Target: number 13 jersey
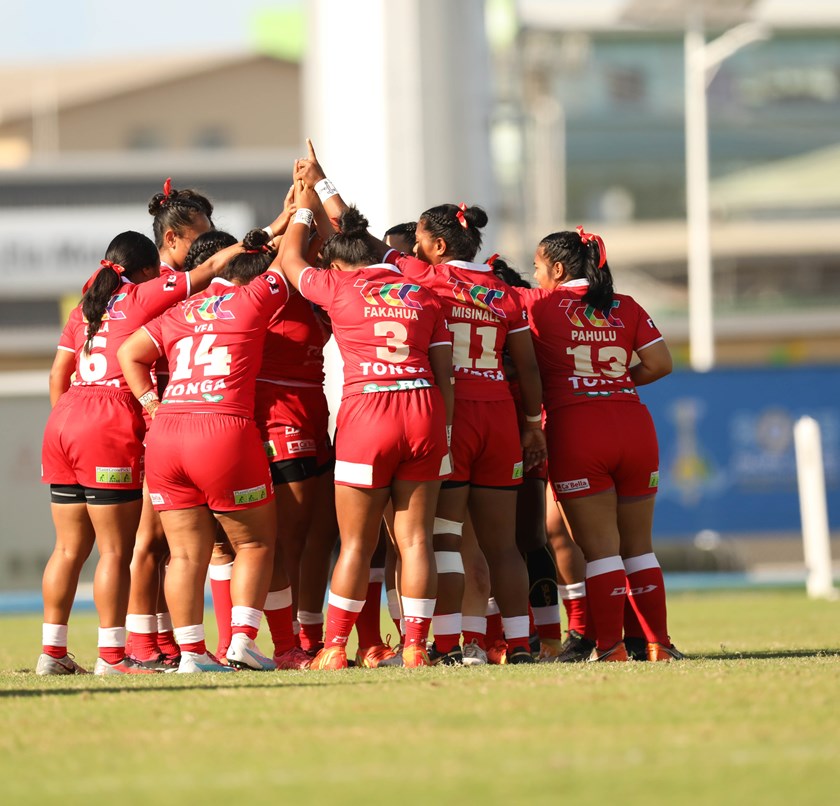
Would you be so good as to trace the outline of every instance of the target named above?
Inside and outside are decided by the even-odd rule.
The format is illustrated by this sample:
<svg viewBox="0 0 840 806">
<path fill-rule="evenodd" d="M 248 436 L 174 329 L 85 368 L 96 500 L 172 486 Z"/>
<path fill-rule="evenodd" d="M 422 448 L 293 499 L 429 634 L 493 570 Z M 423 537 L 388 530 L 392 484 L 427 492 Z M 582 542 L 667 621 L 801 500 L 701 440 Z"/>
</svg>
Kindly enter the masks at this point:
<svg viewBox="0 0 840 806">
<path fill-rule="evenodd" d="M 630 296 L 615 293 L 611 310 L 602 312 L 581 300 L 588 289 L 587 280 L 574 280 L 551 290 L 516 288 L 526 306 L 531 325 L 535 349 L 543 385 L 545 409 L 595 400 L 639 402 L 635 386 L 628 371 L 632 354 L 662 340 L 662 336 L 644 309 Z"/>
</svg>

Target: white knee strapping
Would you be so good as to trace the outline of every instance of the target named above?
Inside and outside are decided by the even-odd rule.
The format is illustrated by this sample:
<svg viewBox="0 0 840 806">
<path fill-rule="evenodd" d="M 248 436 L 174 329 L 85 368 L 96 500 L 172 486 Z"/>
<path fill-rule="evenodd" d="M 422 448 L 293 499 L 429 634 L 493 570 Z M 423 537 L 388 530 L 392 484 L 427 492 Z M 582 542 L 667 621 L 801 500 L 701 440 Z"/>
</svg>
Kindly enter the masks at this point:
<svg viewBox="0 0 840 806">
<path fill-rule="evenodd" d="M 433 532 L 435 534 L 454 534 L 458 536 L 462 536 L 463 523 L 435 517 L 434 521 Z"/>
<path fill-rule="evenodd" d="M 435 551 L 434 553 L 438 574 L 455 573 L 464 575 L 464 567 L 462 557 L 460 552 L 452 551 Z"/>
</svg>

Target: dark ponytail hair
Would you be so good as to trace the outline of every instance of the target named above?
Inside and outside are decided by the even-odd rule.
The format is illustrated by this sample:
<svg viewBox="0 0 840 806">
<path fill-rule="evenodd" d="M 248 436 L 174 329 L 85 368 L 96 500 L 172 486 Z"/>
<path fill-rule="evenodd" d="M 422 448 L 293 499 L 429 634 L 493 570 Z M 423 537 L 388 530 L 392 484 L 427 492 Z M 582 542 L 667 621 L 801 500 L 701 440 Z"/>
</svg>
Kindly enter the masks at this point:
<svg viewBox="0 0 840 806">
<path fill-rule="evenodd" d="M 578 232 L 562 231 L 548 235 L 540 241 L 538 248 L 542 249 L 547 261 L 552 264 L 559 262 L 563 264 L 566 273 L 572 279 L 587 279 L 589 283 L 588 289 L 582 300 L 597 309 L 608 313 L 612 305 L 614 293 L 613 278 L 599 239 L 590 239 L 586 243 Z"/>
<path fill-rule="evenodd" d="M 271 238 L 264 229 L 252 229 L 246 235 L 243 240 L 244 251 L 234 256 L 227 265 L 219 276 L 230 281 L 238 280 L 246 284 L 266 271 L 273 261 L 277 254 L 277 249 L 269 245 Z"/>
<path fill-rule="evenodd" d="M 88 324 L 84 352 L 90 353 L 93 338 L 98 332 L 112 296 L 120 287 L 123 273 L 130 281 L 143 269 L 161 266 L 158 250 L 148 237 L 133 231 L 126 231 L 116 236 L 108 246 L 105 257 L 98 270 L 86 286 L 81 302 L 82 312 Z"/>
<path fill-rule="evenodd" d="M 331 262 L 339 260 L 352 266 L 370 265 L 380 262 L 382 257 L 381 252 L 377 250 L 368 232 L 368 221 L 354 205 L 343 211 L 338 222 L 338 231 L 329 237 L 323 245 L 321 252 L 324 266 L 328 266 Z"/>
<path fill-rule="evenodd" d="M 468 261 L 473 261 L 481 246 L 482 240 L 481 228 L 485 227 L 488 222 L 487 213 L 479 206 L 468 207 L 464 205 L 444 204 L 426 210 L 420 217 L 419 221 L 433 238 L 441 238 L 447 243 L 447 255 L 452 258 Z"/>
<path fill-rule="evenodd" d="M 178 190 L 171 188 L 171 180 L 167 179 L 163 191 L 154 195 L 150 201 L 148 207 L 149 213 L 154 217 L 153 230 L 156 245 L 159 250 L 164 247 L 164 233 L 170 229 L 180 236 L 186 229 L 194 226 L 196 217 L 202 214 L 207 217 L 212 229 L 213 225 L 212 219 L 213 205 L 205 196 L 191 189 Z"/>
<path fill-rule="evenodd" d="M 383 240 L 391 236 L 396 236 L 405 240 L 413 246 L 416 242 L 416 234 L 417 222 L 412 221 L 395 225 L 389 228 L 384 234 Z"/>
<path fill-rule="evenodd" d="M 229 233 L 219 230 L 211 230 L 197 237 L 193 242 L 184 260 L 183 271 L 190 271 L 203 263 L 213 255 L 225 248 L 237 243 L 237 239 Z"/>
<path fill-rule="evenodd" d="M 496 255 L 486 262 L 492 267 L 493 274 L 499 279 L 506 284 L 514 287 L 531 288 L 531 284 L 524 278 L 520 275 L 518 271 L 508 264 L 508 262 Z"/>
</svg>

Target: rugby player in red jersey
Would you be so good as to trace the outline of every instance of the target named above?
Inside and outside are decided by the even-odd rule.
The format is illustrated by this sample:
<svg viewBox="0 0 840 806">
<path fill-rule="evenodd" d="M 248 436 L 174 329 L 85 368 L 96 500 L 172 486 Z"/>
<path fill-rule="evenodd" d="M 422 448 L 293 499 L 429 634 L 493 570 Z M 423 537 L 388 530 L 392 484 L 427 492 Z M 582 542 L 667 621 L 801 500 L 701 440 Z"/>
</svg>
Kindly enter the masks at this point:
<svg viewBox="0 0 840 806">
<path fill-rule="evenodd" d="M 433 613 L 437 582 L 430 539 L 439 484 L 449 471 L 446 431 L 452 419 L 451 342 L 440 305 L 434 295 L 404 278 L 390 265 L 380 263 L 383 245 L 368 235 L 367 222 L 355 208 L 345 208 L 338 219 L 338 232 L 328 238 L 322 249 L 325 271 L 310 266 L 304 254 L 313 210 L 321 206 L 314 189 L 304 183 L 305 168 L 296 172 L 296 216 L 286 235 L 281 261 L 288 280 L 307 298 L 327 311 L 344 364 L 344 386 L 336 433 L 336 504 L 342 547 L 331 581 L 324 646 L 311 665 L 315 669 L 334 669 L 347 667 L 346 643 L 368 590 L 370 560 L 378 541 L 383 514 L 389 498 L 395 507 L 394 535 L 402 560 L 402 606 L 407 625 L 402 661 L 408 668 L 430 664 L 425 645 Z"/>
<path fill-rule="evenodd" d="M 144 487 L 143 507 L 131 567 L 131 587 L 126 625 L 127 637 L 126 652 L 133 658 L 147 664 L 159 664 L 174 669 L 178 664 L 178 650 L 172 631 L 172 625 L 163 593 L 163 578 L 168 550 L 159 517 L 155 513 Z M 192 189 L 174 189 L 170 179 L 166 179 L 162 191 L 153 195 L 148 205 L 149 214 L 153 216 L 152 226 L 155 243 L 160 254 L 161 272 L 186 271 L 200 264 L 185 265 L 193 241 L 199 236 L 213 229 L 213 205 L 205 196 Z M 170 375 L 165 358 L 161 358 L 155 368 L 159 393 L 163 392 Z M 145 414 L 147 428 L 152 422 Z"/>
<path fill-rule="evenodd" d="M 659 380 L 671 371 L 671 355 L 654 322 L 632 297 L 615 293 L 602 239 L 579 230 L 550 233 L 540 243 L 534 256 L 535 278 L 541 288 L 518 290 L 527 308 L 543 382 L 550 479 L 568 521 L 571 533 L 586 558 L 586 591 L 596 642 L 589 661 L 627 661 L 622 635 L 626 591 L 645 633 L 649 660 L 670 660 L 682 657 L 668 638 L 664 582 L 652 545 L 652 522 L 659 475 L 658 445 L 653 421 L 637 394 L 636 387 Z M 634 352 L 640 361 L 630 365 Z"/>
<path fill-rule="evenodd" d="M 274 662 L 259 651 L 255 642 L 272 573 L 276 526 L 273 491 L 267 459 L 253 418 L 255 386 L 268 322 L 289 298 L 288 287 L 281 274 L 267 267 L 274 255 L 265 230 L 254 230 L 246 236 L 243 253 L 236 256 L 203 294 L 192 297 L 138 331 L 122 348 L 119 356 L 132 391 L 155 419 L 147 437 L 147 469 L 150 497 L 163 522 L 171 556 L 166 578 L 166 593 L 181 654 L 179 673 L 229 670 L 207 655 L 203 623 L 203 596 L 204 582 L 216 535 L 216 521 L 220 522 L 236 553 L 231 583 L 233 637 L 226 658 L 233 666 L 263 670 L 276 669 Z M 171 369 L 170 381 L 160 401 L 149 370 L 160 355 L 166 355 Z"/>
<path fill-rule="evenodd" d="M 155 670 L 125 658 L 125 622 L 129 592 L 129 565 L 142 505 L 144 420 L 141 407 L 131 395 L 116 357 L 119 346 L 140 326 L 189 295 L 191 290 L 204 288 L 223 263 L 224 255 L 189 273 L 160 272 L 160 259 L 152 241 L 136 232 L 124 232 L 112 241 L 98 271 L 86 283 L 81 303 L 72 312 L 64 329 L 50 376 L 51 414 L 45 430 L 42 455 L 42 481 L 51 485 L 52 514 L 56 529 L 56 547 L 44 572 L 44 641 L 37 669 L 38 674 L 70 674 L 79 668 L 67 653 L 67 623 L 83 563 L 96 541 L 100 552 L 94 584 L 94 597 L 100 617 L 99 652 L 94 673 L 115 674 Z"/>
</svg>

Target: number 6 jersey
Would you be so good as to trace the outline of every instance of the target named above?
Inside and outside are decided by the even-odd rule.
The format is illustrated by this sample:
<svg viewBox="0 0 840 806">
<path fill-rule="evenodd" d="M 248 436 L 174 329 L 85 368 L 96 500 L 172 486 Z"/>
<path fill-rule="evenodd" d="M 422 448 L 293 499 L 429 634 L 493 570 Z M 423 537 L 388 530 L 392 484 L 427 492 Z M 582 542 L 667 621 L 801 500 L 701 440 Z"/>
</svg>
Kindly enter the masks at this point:
<svg viewBox="0 0 840 806">
<path fill-rule="evenodd" d="M 162 398 L 158 416 L 172 412 L 213 413 L 232 415 L 253 419 L 256 377 L 260 368 L 267 327 L 271 318 L 289 299 L 289 289 L 283 276 L 270 269 L 242 287 L 221 278 L 214 279 L 206 290 L 185 300 L 174 308 L 142 326 L 169 363 L 170 377 Z"/>
</svg>

